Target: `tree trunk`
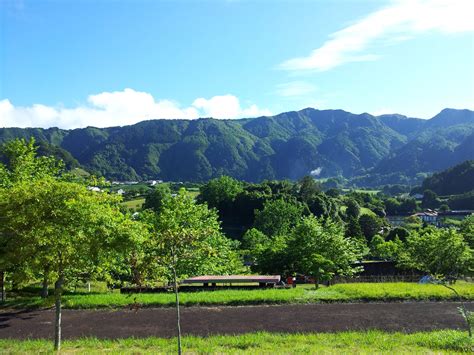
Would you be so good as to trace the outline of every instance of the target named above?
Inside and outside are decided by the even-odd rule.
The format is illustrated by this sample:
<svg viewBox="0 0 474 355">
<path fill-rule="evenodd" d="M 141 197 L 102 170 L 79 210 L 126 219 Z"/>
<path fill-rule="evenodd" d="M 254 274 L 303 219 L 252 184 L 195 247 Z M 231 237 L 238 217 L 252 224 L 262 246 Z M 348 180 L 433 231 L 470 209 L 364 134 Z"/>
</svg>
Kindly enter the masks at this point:
<svg viewBox="0 0 474 355">
<path fill-rule="evenodd" d="M 318 289 L 319 287 L 319 279 L 317 278 L 315 278 L 315 289 Z"/>
<path fill-rule="evenodd" d="M 55 284 L 55 331 L 54 346 L 54 350 L 60 351 L 61 343 L 61 305 L 62 289 L 64 280 L 64 276 L 61 270 L 58 279 Z"/>
<path fill-rule="evenodd" d="M 5 302 L 6 300 L 6 296 L 5 279 L 5 273 L 6 272 L 2 271 L 0 273 L 0 286 L 1 298 L 1 302 Z"/>
<path fill-rule="evenodd" d="M 178 341 L 178 354 L 180 355 L 182 354 L 181 337 L 180 317 L 179 298 L 179 294 L 177 282 L 176 270 L 173 266 L 173 272 L 175 297 L 177 321 Z"/>
<path fill-rule="evenodd" d="M 43 278 L 42 285 L 41 298 L 46 298 L 49 296 L 48 287 L 48 272 L 45 270 Z"/>
</svg>

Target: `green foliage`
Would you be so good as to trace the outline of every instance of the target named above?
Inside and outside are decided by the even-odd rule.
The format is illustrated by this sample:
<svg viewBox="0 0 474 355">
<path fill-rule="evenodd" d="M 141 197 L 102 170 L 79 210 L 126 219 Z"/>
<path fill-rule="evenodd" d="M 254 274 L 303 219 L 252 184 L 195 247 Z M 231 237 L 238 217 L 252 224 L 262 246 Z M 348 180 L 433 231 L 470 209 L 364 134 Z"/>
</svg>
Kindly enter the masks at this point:
<svg viewBox="0 0 474 355">
<path fill-rule="evenodd" d="M 454 229 L 439 229 L 428 227 L 420 232 L 416 231 L 412 231 L 408 237 L 406 243 L 406 247 L 400 257 L 400 264 L 426 272 L 438 279 L 455 279 L 460 276 L 472 273 L 474 266 L 473 250 L 468 245 L 461 234 Z"/>
<path fill-rule="evenodd" d="M 376 216 L 367 214 L 365 214 L 360 216 L 358 222 L 360 226 L 362 232 L 365 238 L 369 243 L 373 237 L 378 233 L 380 232 L 381 228 L 384 223 L 382 219 Z"/>
<path fill-rule="evenodd" d="M 313 177 L 309 176 L 304 176 L 299 182 L 299 196 L 302 201 L 307 203 L 317 194 L 321 191 L 321 187 L 320 185 Z"/>
<path fill-rule="evenodd" d="M 425 208 L 434 209 L 438 208 L 440 204 L 440 200 L 438 198 L 437 194 L 430 190 L 425 190 L 423 193 L 422 207 Z"/>
<path fill-rule="evenodd" d="M 446 170 L 434 174 L 424 180 L 421 187 L 422 191 L 427 190 L 432 190 L 440 196 L 462 194 L 474 190 L 474 160 L 468 160 L 464 162 Z"/>
<path fill-rule="evenodd" d="M 346 203 L 347 207 L 346 212 L 346 216 L 349 218 L 358 218 L 360 214 L 360 207 L 357 201 L 353 199 L 349 199 Z"/>
<path fill-rule="evenodd" d="M 320 217 L 336 219 L 340 219 L 340 205 L 338 200 L 334 198 L 328 196 L 327 193 L 319 193 L 315 195 L 307 202 L 310 212 L 314 214 L 315 216 Z"/>
<path fill-rule="evenodd" d="M 152 230 L 153 236 L 150 251 L 156 258 L 159 264 L 163 266 L 164 276 L 166 280 L 172 280 L 172 272 L 176 271 L 178 279 L 190 276 L 209 274 L 229 274 L 242 269 L 240 259 L 235 251 L 236 245 L 224 236 L 221 232 L 216 212 L 208 209 L 206 205 L 199 204 L 183 189 L 173 198 L 165 199 L 159 212 L 152 220 Z"/>
<path fill-rule="evenodd" d="M 403 215 L 417 212 L 417 204 L 415 198 L 387 198 L 383 200 L 385 207 L 386 215 Z"/>
<path fill-rule="evenodd" d="M 474 191 L 473 191 L 460 195 L 452 196 L 448 201 L 448 203 L 449 207 L 453 210 L 472 209 L 472 206 L 474 206 Z"/>
<path fill-rule="evenodd" d="M 345 233 L 346 237 L 359 240 L 364 238 L 364 236 L 358 220 L 359 219 L 357 219 L 353 217 L 349 217 L 349 219 L 346 225 L 346 229 Z"/>
<path fill-rule="evenodd" d="M 263 209 L 255 211 L 255 220 L 254 227 L 270 237 L 277 236 L 283 236 L 287 234 L 291 228 L 292 228 L 300 222 L 304 212 L 304 208 L 302 204 L 295 201 L 286 201 L 282 199 L 272 200 L 265 202 Z"/>
<path fill-rule="evenodd" d="M 5 164 L 0 163 L 0 187 L 10 187 L 16 183 L 40 179 L 47 176 L 58 176 L 64 168 L 64 164 L 51 156 L 47 156 L 37 157 L 37 147 L 33 138 L 28 141 L 24 139 L 17 139 L 9 141 L 1 146 L 0 153 L 4 160 Z"/>
<path fill-rule="evenodd" d="M 164 204 L 166 200 L 171 198 L 171 190 L 168 184 L 157 184 L 155 188 L 146 195 L 145 200 L 143 207 L 145 209 L 151 209 L 154 211 L 159 213 Z"/>
<path fill-rule="evenodd" d="M 381 235 L 375 235 L 372 239 L 370 245 L 370 252 L 372 256 L 378 259 L 395 261 L 399 259 L 398 258 L 400 253 L 403 249 L 404 245 L 402 241 L 396 236 L 395 238 L 391 240 L 385 241 Z"/>
<path fill-rule="evenodd" d="M 400 241 L 405 242 L 408 237 L 410 233 L 406 228 L 397 226 L 397 227 L 394 228 L 390 230 L 386 238 L 386 240 L 391 241 L 396 239 L 397 237 Z"/>
<path fill-rule="evenodd" d="M 19 182 L 9 189 L 0 190 L 0 210 L 5 219 L 1 226 L 1 234 L 7 238 L 5 249 L 6 260 L 15 265 L 26 266 L 31 270 L 39 270 L 50 269 L 58 278 L 60 274 L 70 277 L 79 270 L 84 274 L 92 274 L 98 271 L 98 265 L 103 269 L 110 252 L 119 247 L 125 251 L 125 246 L 129 244 L 128 233 L 121 227 L 126 220 L 118 208 L 117 200 L 110 195 L 91 192 L 81 185 L 59 181 L 47 177 L 31 182 Z"/>
<path fill-rule="evenodd" d="M 226 176 L 222 176 L 222 177 L 215 179 L 210 180 L 207 184 L 203 185 L 200 189 L 200 201 L 205 201 L 210 208 L 216 208 L 219 210 L 223 210 L 228 204 L 233 202 L 238 194 L 242 192 L 243 190 L 242 184 L 238 181 L 230 177 Z"/>
<path fill-rule="evenodd" d="M 329 280 L 336 275 L 353 275 L 358 270 L 351 265 L 360 257 L 357 251 L 357 246 L 349 239 L 344 237 L 344 231 L 340 224 L 336 223 L 329 219 L 325 220 L 315 218 L 314 215 L 303 219 L 302 223 L 297 226 L 293 231 L 288 242 L 289 251 L 293 272 L 312 276 L 319 281 L 325 281 Z"/>
<path fill-rule="evenodd" d="M 474 214 L 471 214 L 471 215 L 463 220 L 460 227 L 460 232 L 463 236 L 465 240 L 468 244 L 470 248 L 474 250 Z"/>
</svg>

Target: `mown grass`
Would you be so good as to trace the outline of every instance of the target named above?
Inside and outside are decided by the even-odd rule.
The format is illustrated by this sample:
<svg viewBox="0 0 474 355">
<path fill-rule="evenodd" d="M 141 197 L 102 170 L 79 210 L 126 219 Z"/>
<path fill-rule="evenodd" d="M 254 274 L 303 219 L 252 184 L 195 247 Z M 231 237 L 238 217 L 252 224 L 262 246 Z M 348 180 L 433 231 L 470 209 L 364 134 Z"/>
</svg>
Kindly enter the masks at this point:
<svg viewBox="0 0 474 355">
<path fill-rule="evenodd" d="M 321 287 L 317 290 L 307 285 L 289 289 L 258 289 L 250 290 L 228 289 L 212 291 L 180 292 L 180 302 L 183 306 L 240 305 L 273 304 L 334 302 L 398 301 L 451 301 L 458 300 L 456 294 L 441 285 L 409 283 L 365 283 L 339 284 L 328 287 Z M 166 307 L 174 305 L 174 293 L 163 293 L 121 294 L 117 292 L 95 293 L 67 294 L 63 296 L 65 308 L 75 309 L 120 308 L 135 305 L 146 307 Z M 45 307 L 50 307 L 54 304 L 52 298 L 45 300 L 38 297 L 18 297 L 7 301 L 2 307 L 28 308 Z M 474 300 L 474 283 L 458 282 L 454 287 L 464 300 Z"/>
<path fill-rule="evenodd" d="M 363 215 L 370 215 L 375 216 L 375 213 L 371 210 L 370 209 L 365 207 L 361 207 L 360 210 L 360 214 Z M 345 212 L 347 210 L 347 206 L 344 205 L 340 207 L 341 212 Z"/>
<path fill-rule="evenodd" d="M 384 353 L 388 354 L 407 353 L 470 353 L 473 349 L 473 342 L 465 332 L 449 330 L 424 332 L 410 334 L 400 333 L 388 333 L 380 331 L 328 333 L 284 334 L 262 332 L 239 335 L 232 335 L 203 337 L 185 336 L 183 340 L 183 349 L 185 353 L 263 354 L 293 354 L 328 353 L 332 354 L 349 353 L 353 354 Z M 111 353 L 129 354 L 158 353 L 171 353 L 176 352 L 176 339 L 152 338 L 141 339 L 133 338 L 114 340 L 101 340 L 93 338 L 64 341 L 62 348 L 62 353 L 88 354 Z M 0 354 L 45 353 L 52 352 L 52 342 L 45 340 L 0 340 Z"/>
<path fill-rule="evenodd" d="M 363 283 L 339 284 L 324 288 L 314 291 L 315 296 L 320 300 L 329 301 L 386 301 L 409 300 L 434 300 L 438 301 L 447 300 L 456 300 L 457 296 L 452 291 L 441 285 L 429 284 L 423 284 L 402 282 L 396 283 Z M 474 283 L 459 282 L 453 286 L 460 295 L 463 300 L 474 300 Z"/>
<path fill-rule="evenodd" d="M 145 198 L 139 198 L 137 199 L 131 200 L 122 202 L 122 205 L 129 209 L 137 209 L 141 208 L 145 201 Z"/>
</svg>

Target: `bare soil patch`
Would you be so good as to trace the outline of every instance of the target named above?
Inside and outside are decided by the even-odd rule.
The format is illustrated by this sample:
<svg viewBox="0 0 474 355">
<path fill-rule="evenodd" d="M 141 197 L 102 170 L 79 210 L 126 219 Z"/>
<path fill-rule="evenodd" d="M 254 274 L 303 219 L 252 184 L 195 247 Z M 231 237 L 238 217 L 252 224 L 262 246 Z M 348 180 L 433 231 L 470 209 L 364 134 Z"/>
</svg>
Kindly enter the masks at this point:
<svg viewBox="0 0 474 355">
<path fill-rule="evenodd" d="M 399 331 L 404 332 L 427 331 L 439 329 L 462 329 L 465 325 L 457 310 L 459 303 L 451 302 L 414 302 L 412 303 L 364 303 L 289 305 L 222 307 L 193 307 L 181 308 L 183 334 L 203 336 L 218 334 L 235 334 L 260 331 L 293 333 L 308 332 L 328 332 L 376 329 L 387 331 Z M 131 337 L 175 337 L 175 310 L 171 308 L 142 308 L 137 311 L 133 310 L 63 310 L 63 337 L 68 339 L 82 337 L 92 337 L 113 339 Z M 54 310 L 35 310 L 27 311 L 5 310 L 0 312 L 0 338 L 52 338 L 54 324 Z M 467 308 L 474 311 L 474 303 L 469 303 Z"/>
</svg>

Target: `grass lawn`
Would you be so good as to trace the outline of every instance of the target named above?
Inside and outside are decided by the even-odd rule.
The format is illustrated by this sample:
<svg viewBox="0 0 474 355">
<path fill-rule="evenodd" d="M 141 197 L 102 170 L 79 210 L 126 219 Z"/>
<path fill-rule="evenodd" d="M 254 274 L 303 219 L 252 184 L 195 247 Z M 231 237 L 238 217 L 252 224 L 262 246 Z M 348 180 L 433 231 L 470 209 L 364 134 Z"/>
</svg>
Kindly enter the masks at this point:
<svg viewBox="0 0 474 355">
<path fill-rule="evenodd" d="M 379 193 L 382 190 L 378 190 L 360 189 L 349 189 L 346 188 L 342 189 L 342 191 L 347 193 L 352 192 L 360 193 L 375 194 Z"/>
<path fill-rule="evenodd" d="M 373 211 L 368 208 L 364 207 L 361 207 L 360 210 L 360 215 L 365 215 L 365 214 L 374 216 L 376 215 Z M 347 208 L 347 206 L 343 205 L 345 206 L 341 206 L 340 209 L 343 212 L 345 212 Z"/>
<path fill-rule="evenodd" d="M 308 354 L 317 352 L 334 354 L 347 353 L 384 353 L 388 354 L 405 353 L 469 353 L 473 348 L 473 341 L 468 337 L 465 331 L 443 331 L 423 332 L 410 334 L 398 333 L 388 333 L 379 331 L 357 332 L 290 334 L 266 333 L 251 333 L 242 335 L 199 337 L 187 336 L 183 338 L 183 353 L 221 353 L 256 354 L 295 353 Z M 62 353 L 85 353 L 89 354 L 110 353 L 130 354 L 155 353 L 171 353 L 176 352 L 176 339 L 150 338 L 139 339 L 133 338 L 114 340 L 89 339 L 63 341 Z M 52 342 L 45 340 L 28 340 L 24 341 L 10 340 L 0 340 L 0 353 L 5 354 L 34 353 L 43 353 L 52 352 Z"/>
<path fill-rule="evenodd" d="M 145 202 L 145 198 L 140 198 L 132 200 L 122 202 L 122 205 L 130 209 L 134 209 L 141 208 L 144 202 Z"/>
<path fill-rule="evenodd" d="M 206 305 L 238 305 L 335 302 L 367 301 L 436 300 L 457 300 L 453 292 L 440 285 L 409 283 L 355 283 L 351 284 L 339 284 L 329 287 L 325 287 L 315 290 L 314 286 L 306 285 L 295 288 L 287 289 L 223 290 L 211 291 L 183 292 L 180 295 L 180 301 L 183 306 Z M 174 293 L 136 294 L 121 294 L 116 291 L 107 293 L 94 293 L 68 294 L 64 295 L 64 307 L 72 309 L 115 308 L 125 307 L 136 303 L 148 307 L 165 307 L 174 305 Z M 33 307 L 50 307 L 54 304 L 52 297 L 46 300 L 36 297 L 18 297 L 7 301 L 2 307 L 28 308 Z M 459 282 L 454 286 L 464 300 L 474 300 L 474 283 Z"/>
</svg>

